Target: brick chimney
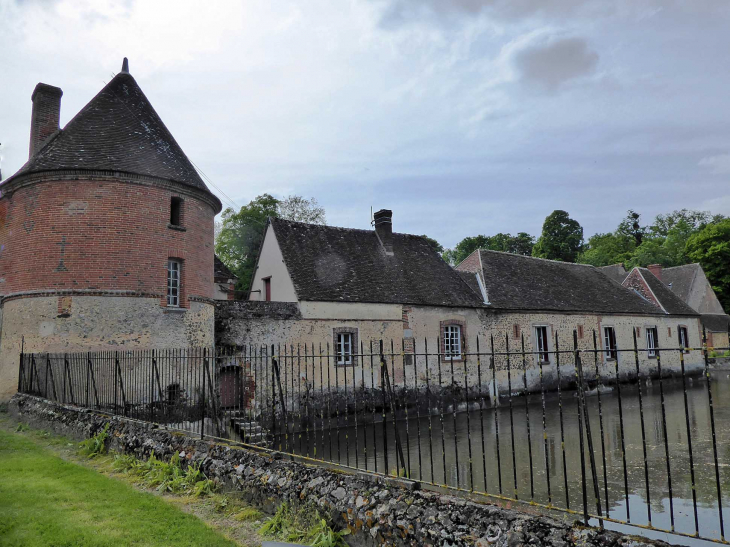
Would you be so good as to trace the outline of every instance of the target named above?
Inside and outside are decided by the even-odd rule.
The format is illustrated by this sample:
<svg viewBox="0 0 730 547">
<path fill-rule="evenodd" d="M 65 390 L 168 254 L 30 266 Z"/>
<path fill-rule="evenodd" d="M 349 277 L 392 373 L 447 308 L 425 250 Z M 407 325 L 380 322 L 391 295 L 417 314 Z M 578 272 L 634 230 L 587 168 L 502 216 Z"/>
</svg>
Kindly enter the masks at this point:
<svg viewBox="0 0 730 547">
<path fill-rule="evenodd" d="M 373 214 L 374 220 L 375 232 L 387 255 L 393 255 L 393 243 L 392 220 L 392 210 L 382 209 Z"/>
<path fill-rule="evenodd" d="M 662 272 L 663 266 L 660 264 L 652 264 L 647 266 L 647 268 L 655 277 L 661 281 L 662 279 Z"/>
<path fill-rule="evenodd" d="M 31 97 L 33 105 L 32 110 L 29 157 L 31 157 L 40 150 L 49 137 L 59 130 L 61 98 L 63 93 L 61 89 L 44 83 L 38 83 Z"/>
</svg>

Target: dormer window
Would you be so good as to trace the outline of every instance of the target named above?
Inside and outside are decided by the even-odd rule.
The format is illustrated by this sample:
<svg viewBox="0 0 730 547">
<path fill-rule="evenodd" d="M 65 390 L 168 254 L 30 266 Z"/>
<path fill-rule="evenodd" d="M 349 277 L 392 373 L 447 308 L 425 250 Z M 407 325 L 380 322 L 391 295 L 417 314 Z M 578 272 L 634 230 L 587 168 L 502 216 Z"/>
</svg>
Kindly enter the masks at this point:
<svg viewBox="0 0 730 547">
<path fill-rule="evenodd" d="M 178 197 L 171 197 L 170 214 L 170 220 L 169 224 L 173 227 L 182 227 L 182 209 L 183 199 Z"/>
</svg>

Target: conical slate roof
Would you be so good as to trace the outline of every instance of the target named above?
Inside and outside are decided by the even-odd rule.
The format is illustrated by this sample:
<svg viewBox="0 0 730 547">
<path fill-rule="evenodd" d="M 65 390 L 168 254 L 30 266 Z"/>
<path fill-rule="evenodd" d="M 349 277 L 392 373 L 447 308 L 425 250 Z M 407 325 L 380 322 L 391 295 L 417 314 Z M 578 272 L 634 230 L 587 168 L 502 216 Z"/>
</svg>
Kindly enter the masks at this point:
<svg viewBox="0 0 730 547">
<path fill-rule="evenodd" d="M 108 170 L 150 176 L 179 182 L 211 193 L 190 161 L 162 121 L 133 77 L 124 70 L 117 75 L 60 131 L 23 166 L 10 180 L 21 174 L 52 170 Z"/>
</svg>

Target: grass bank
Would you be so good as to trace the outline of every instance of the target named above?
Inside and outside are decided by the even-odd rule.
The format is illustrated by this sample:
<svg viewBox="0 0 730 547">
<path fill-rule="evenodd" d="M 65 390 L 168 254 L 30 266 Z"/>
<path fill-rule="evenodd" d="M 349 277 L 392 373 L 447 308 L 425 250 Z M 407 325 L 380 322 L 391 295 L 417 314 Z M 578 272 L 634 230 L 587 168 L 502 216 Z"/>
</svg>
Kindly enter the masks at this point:
<svg viewBox="0 0 730 547">
<path fill-rule="evenodd" d="M 76 443 L 17 425 L 5 414 L 0 416 L 0 546 L 105 546 L 109 545 L 180 546 L 254 546 L 262 543 L 256 529 L 262 524 L 253 521 L 259 514 L 220 496 L 211 496 L 203 499 L 192 496 L 168 496 L 145 489 L 113 470 L 113 458 L 105 456 L 86 461 L 78 453 Z"/>
</svg>

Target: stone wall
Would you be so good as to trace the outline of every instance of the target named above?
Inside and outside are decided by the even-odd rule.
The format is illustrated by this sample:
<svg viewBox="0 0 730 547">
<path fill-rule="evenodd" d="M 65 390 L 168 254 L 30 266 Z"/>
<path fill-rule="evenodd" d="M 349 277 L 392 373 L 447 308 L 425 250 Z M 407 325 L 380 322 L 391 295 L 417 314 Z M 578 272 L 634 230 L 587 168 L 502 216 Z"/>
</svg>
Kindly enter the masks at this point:
<svg viewBox="0 0 730 547">
<path fill-rule="evenodd" d="M 196 439 L 146 423 L 105 416 L 23 395 L 15 395 L 10 404 L 10 412 L 23 422 L 77 439 L 92 436 L 110 423 L 110 449 L 146 458 L 154 451 L 155 457 L 168 458 L 177 452 L 186 463 L 199 462 L 204 473 L 229 489 L 240 491 L 247 501 L 271 513 L 282 502 L 315 504 L 332 519 L 336 527 L 350 529 L 353 533 L 345 538 L 350 545 L 369 546 L 381 545 L 412 546 L 501 546 L 538 545 L 559 547 L 578 546 L 667 546 L 664 542 L 645 540 L 615 532 L 599 530 L 484 503 L 478 503 L 449 495 L 417 490 L 417 483 L 361 473 L 356 474 L 284 460 L 279 454 L 271 452 L 255 452 L 232 446 Z"/>
<path fill-rule="evenodd" d="M 17 389 L 19 356 L 23 339 L 25 353 L 40 352 L 54 353 L 132 349 L 156 349 L 212 346 L 214 333 L 214 306 L 208 303 L 192 301 L 188 309 L 168 309 L 160 307 L 158 298 L 147 298 L 74 295 L 66 297 L 49 296 L 8 300 L 3 303 L 3 327 L 0 339 L 0 401 L 8 399 Z"/>
</svg>

